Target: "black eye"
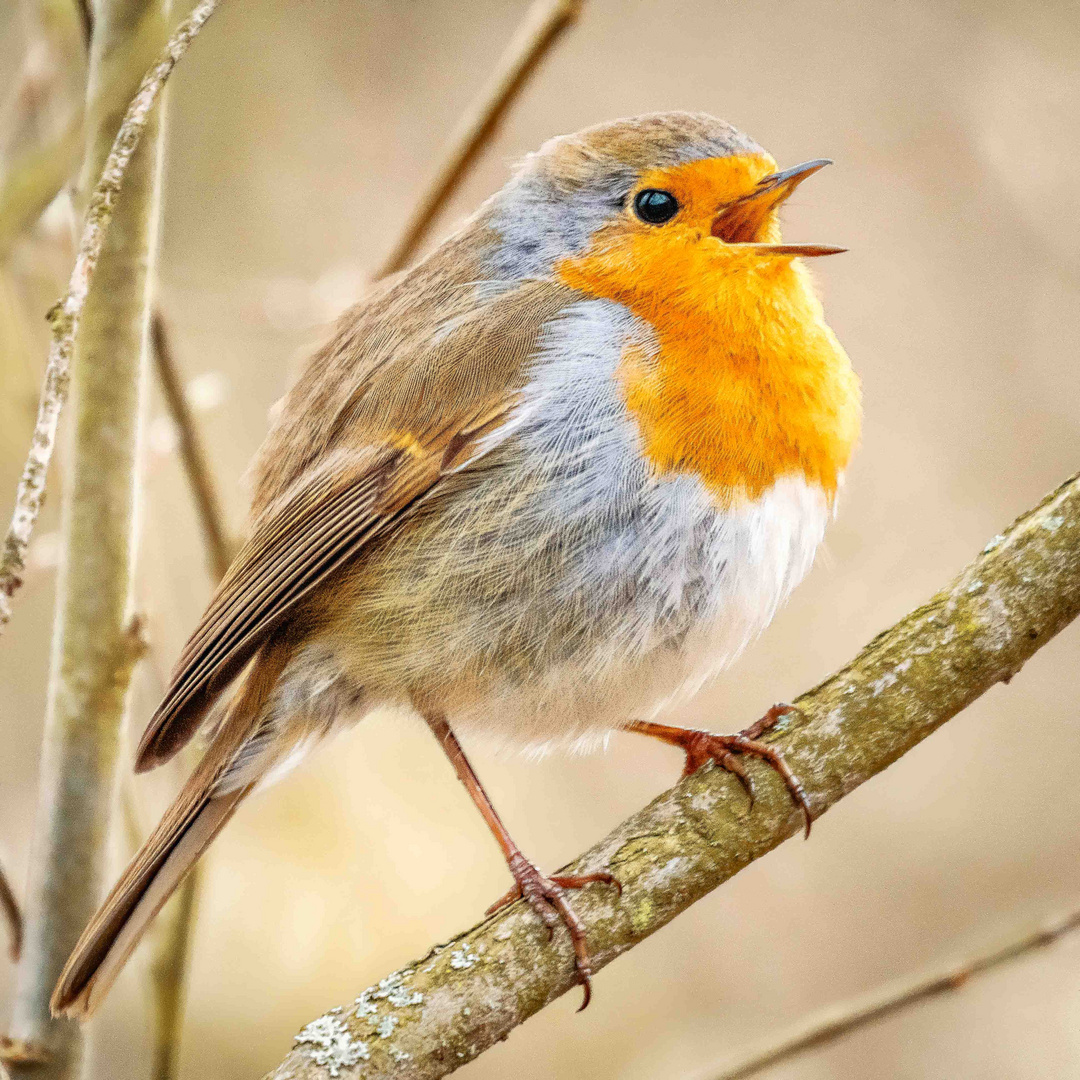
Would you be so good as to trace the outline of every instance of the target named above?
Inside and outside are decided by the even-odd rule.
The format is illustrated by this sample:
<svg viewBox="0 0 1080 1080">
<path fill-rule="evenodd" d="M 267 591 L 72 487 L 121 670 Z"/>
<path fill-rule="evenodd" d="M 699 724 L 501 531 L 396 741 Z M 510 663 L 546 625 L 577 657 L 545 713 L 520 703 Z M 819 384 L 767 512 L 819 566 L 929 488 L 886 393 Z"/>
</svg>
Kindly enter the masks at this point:
<svg viewBox="0 0 1080 1080">
<path fill-rule="evenodd" d="M 637 215 L 641 220 L 650 224 L 659 224 L 669 221 L 677 212 L 680 206 L 674 196 L 669 192 L 657 189 L 646 189 L 639 192 L 634 199 L 634 208 Z"/>
</svg>

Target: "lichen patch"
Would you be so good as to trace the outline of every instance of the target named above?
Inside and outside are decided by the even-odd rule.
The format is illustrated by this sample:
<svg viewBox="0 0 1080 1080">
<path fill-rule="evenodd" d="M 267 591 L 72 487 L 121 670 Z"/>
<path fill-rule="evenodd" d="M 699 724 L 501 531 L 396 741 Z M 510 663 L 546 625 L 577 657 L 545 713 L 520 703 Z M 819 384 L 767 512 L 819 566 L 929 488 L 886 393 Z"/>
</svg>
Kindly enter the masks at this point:
<svg viewBox="0 0 1080 1080">
<path fill-rule="evenodd" d="M 326 1069 L 331 1077 L 338 1077 L 342 1068 L 350 1068 L 370 1057 L 370 1050 L 364 1041 L 355 1039 L 343 1021 L 336 1015 L 328 1013 L 309 1023 L 295 1038 L 295 1044 L 305 1046 L 309 1055 L 317 1066 Z"/>
</svg>

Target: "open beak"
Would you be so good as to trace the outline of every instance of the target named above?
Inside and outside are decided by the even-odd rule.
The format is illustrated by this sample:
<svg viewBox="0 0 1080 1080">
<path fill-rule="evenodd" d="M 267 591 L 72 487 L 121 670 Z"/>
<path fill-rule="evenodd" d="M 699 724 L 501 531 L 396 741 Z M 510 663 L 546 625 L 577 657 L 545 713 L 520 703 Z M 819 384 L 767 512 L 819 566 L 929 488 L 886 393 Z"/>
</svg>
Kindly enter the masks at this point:
<svg viewBox="0 0 1080 1080">
<path fill-rule="evenodd" d="M 763 178 L 751 193 L 723 208 L 712 222 L 711 234 L 729 244 L 738 245 L 740 249 L 759 251 L 763 254 L 787 255 L 813 257 L 840 253 L 848 249 L 833 246 L 804 244 L 779 244 L 757 243 L 755 239 L 770 213 L 787 199 L 801 182 L 832 162 L 828 159 L 815 159 Z"/>
</svg>

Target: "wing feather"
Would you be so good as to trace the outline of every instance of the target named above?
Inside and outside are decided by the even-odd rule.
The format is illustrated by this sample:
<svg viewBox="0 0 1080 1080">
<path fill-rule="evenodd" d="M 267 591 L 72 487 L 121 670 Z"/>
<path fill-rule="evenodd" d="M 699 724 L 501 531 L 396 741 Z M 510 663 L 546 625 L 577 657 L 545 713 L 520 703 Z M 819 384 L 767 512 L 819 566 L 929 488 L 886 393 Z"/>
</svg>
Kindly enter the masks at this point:
<svg viewBox="0 0 1080 1080">
<path fill-rule="evenodd" d="M 392 290 L 360 314 L 346 317 L 337 337 L 316 357 L 287 399 L 282 414 L 260 456 L 261 479 L 255 500 L 260 510 L 249 535 L 176 663 L 165 697 L 149 721 L 137 751 L 135 770 L 145 771 L 171 758 L 197 731 L 221 690 L 236 678 L 273 631 L 285 621 L 301 599 L 376 538 L 393 528 L 445 475 L 468 465 L 515 410 L 529 357 L 538 344 L 544 324 L 579 296 L 554 282 L 530 281 L 479 306 L 464 289 L 449 292 L 463 308 L 450 333 L 441 333 L 430 312 L 417 338 L 408 329 L 417 312 L 415 284 L 399 297 Z M 356 350 L 362 335 L 367 353 Z"/>
<path fill-rule="evenodd" d="M 300 599 L 377 534 L 389 527 L 408 502 L 389 514 L 380 511 L 380 499 L 386 488 L 407 482 L 411 475 L 422 471 L 432 482 L 437 475 L 400 450 L 384 447 L 336 458 L 298 490 L 276 503 L 256 522 L 251 538 L 238 555 L 177 662 L 165 696 L 149 722 L 137 752 L 136 769 L 140 772 L 168 760 L 193 736 L 221 686 L 232 680 Z M 422 494 L 426 486 L 412 482 L 413 498 Z"/>
</svg>

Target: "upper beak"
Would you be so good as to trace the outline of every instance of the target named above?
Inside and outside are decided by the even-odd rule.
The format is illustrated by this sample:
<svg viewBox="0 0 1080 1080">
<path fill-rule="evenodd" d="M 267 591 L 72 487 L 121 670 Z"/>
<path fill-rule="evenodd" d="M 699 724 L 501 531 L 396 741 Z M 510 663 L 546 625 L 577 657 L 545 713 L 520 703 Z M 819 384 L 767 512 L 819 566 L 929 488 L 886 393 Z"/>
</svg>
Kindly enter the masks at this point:
<svg viewBox="0 0 1080 1080">
<path fill-rule="evenodd" d="M 737 244 L 742 248 L 759 250 L 764 254 L 818 256 L 839 253 L 847 249 L 832 246 L 801 244 L 770 244 L 756 243 L 755 238 L 772 210 L 785 201 L 802 181 L 833 162 L 828 159 L 816 159 L 767 176 L 760 181 L 753 192 L 724 207 L 712 222 L 711 234 L 730 244 Z"/>
</svg>

